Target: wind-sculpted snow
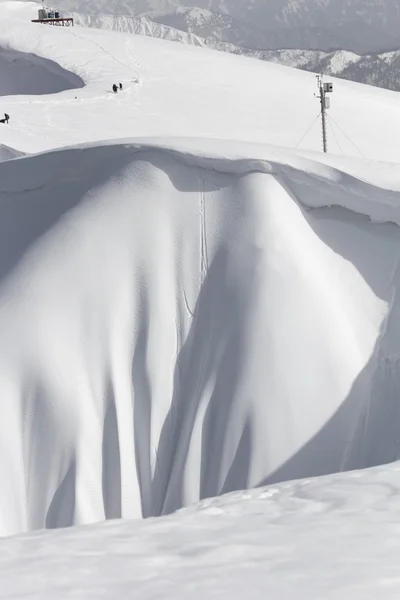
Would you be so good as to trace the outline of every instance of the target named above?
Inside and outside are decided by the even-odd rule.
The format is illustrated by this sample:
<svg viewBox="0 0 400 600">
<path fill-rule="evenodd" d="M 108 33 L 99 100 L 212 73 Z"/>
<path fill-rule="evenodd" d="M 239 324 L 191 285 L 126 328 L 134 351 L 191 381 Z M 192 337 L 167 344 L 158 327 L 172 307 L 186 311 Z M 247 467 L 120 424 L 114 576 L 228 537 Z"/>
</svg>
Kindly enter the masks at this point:
<svg viewBox="0 0 400 600">
<path fill-rule="evenodd" d="M 138 517 L 165 514 L 203 498 L 271 482 L 369 466 L 393 460 L 398 456 L 399 306 L 397 295 L 400 236 L 398 228 L 400 194 L 351 177 L 336 169 L 308 163 L 308 171 L 275 162 L 218 160 L 128 144 L 64 150 L 0 163 L 0 395 L 3 403 L 0 424 L 0 530 L 3 535 L 31 529 L 86 523 L 114 517 Z"/>
<path fill-rule="evenodd" d="M 29 95 L 48 94 L 57 93 L 65 90 L 83 87 L 83 82 L 81 78 L 73 73 L 67 71 L 55 62 L 43 58 L 36 55 L 3 48 L 0 47 L 0 96 L 22 94 Z"/>
</svg>

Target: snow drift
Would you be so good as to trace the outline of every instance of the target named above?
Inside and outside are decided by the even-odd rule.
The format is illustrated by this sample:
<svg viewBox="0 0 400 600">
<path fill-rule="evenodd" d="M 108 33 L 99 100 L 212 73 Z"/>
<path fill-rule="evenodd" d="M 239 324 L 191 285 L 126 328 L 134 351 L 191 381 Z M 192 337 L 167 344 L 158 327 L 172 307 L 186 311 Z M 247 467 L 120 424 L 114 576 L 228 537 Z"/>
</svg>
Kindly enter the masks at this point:
<svg viewBox="0 0 400 600">
<path fill-rule="evenodd" d="M 21 94 L 28 95 L 37 95 L 57 93 L 65 90 L 83 87 L 84 83 L 79 76 L 64 69 L 57 63 L 30 53 L 26 53 L 0 47 L 0 96 Z"/>
<path fill-rule="evenodd" d="M 369 466 L 393 460 L 398 456 L 399 335 L 398 266 L 400 235 L 397 225 L 375 223 L 370 220 L 397 220 L 399 193 L 383 190 L 322 165 L 316 174 L 276 163 L 206 159 L 154 147 L 136 147 L 128 143 L 63 150 L 0 163 L 0 393 L 2 400 L 0 427 L 0 532 L 5 535 L 24 530 L 92 522 L 106 518 L 160 515 L 209 496 L 274 481 Z M 372 214 L 370 198 L 377 199 Z M 349 212 L 346 205 L 366 215 Z M 336 206 L 311 208 L 319 203 Z"/>
<path fill-rule="evenodd" d="M 0 162 L 12 159 L 24 155 L 22 152 L 18 151 L 3 144 L 0 144 Z"/>
</svg>

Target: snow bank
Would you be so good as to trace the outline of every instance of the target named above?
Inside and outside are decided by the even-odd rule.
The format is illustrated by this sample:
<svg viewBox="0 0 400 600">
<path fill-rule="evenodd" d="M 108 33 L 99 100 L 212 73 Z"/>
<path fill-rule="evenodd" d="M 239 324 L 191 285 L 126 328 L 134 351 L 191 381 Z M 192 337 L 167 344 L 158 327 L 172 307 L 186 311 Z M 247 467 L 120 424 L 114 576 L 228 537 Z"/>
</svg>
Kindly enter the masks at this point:
<svg viewBox="0 0 400 600">
<path fill-rule="evenodd" d="M 399 374 L 398 298 L 400 234 L 395 224 L 377 224 L 342 207 L 307 209 L 299 201 L 312 205 L 323 190 L 349 204 L 355 194 L 366 196 L 362 183 L 347 186 L 337 177 L 328 182 L 322 167 L 318 187 L 308 186 L 290 171 L 255 162 L 225 163 L 185 156 L 159 148 L 139 148 L 124 144 L 64 150 L 0 163 L 0 393 L 2 400 L 0 427 L 0 530 L 4 535 L 30 529 L 86 523 L 114 517 L 137 517 L 164 514 L 203 498 L 268 482 L 379 464 L 398 457 L 397 405 Z"/>
<path fill-rule="evenodd" d="M 26 95 L 34 95 L 51 94 L 60 92 L 69 89 L 81 88 L 84 84 L 81 78 L 73 73 L 67 71 L 55 62 L 40 57 L 33 54 L 20 52 L 0 47 L 0 96 L 23 94 Z"/>
<path fill-rule="evenodd" d="M 229 598 L 233 600 L 273 598 L 277 600 L 341 600 L 346 597 L 355 600 L 397 600 L 399 596 L 398 566 L 400 551 L 398 527 L 399 465 L 291 483 L 208 500 L 170 516 L 139 522 L 114 521 L 92 526 L 17 536 L 0 540 L 0 599 L 24 600 L 28 597 L 37 600 L 67 599 L 72 595 L 76 600 L 101 599 L 112 600 L 116 598 L 152 600 L 158 598 L 181 600 L 188 598 L 195 600 Z"/>
</svg>

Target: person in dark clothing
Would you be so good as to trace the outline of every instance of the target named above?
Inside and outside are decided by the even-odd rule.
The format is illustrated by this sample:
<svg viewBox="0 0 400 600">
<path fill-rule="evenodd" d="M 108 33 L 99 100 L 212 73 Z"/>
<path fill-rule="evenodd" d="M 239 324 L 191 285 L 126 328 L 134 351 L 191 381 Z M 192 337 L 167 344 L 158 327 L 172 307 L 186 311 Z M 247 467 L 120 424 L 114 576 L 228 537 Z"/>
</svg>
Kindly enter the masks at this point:
<svg viewBox="0 0 400 600">
<path fill-rule="evenodd" d="M 114 93 L 117 93 L 118 89 L 117 85 L 115 84 L 113 84 L 112 88 Z"/>
<path fill-rule="evenodd" d="M 122 90 L 122 83 L 119 83 L 119 89 Z"/>
<path fill-rule="evenodd" d="M 8 124 L 10 118 L 8 114 L 6 112 L 4 116 L 5 116 L 6 123 Z"/>
</svg>

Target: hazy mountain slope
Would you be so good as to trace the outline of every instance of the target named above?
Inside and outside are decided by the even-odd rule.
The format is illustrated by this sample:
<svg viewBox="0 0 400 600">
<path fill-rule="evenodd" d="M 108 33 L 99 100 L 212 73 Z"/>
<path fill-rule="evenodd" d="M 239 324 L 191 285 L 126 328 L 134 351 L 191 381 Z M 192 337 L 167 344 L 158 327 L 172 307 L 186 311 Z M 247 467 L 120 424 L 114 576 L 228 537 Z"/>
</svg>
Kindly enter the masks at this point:
<svg viewBox="0 0 400 600">
<path fill-rule="evenodd" d="M 380 54 L 360 55 L 344 51 L 328 53 L 313 51 L 278 50 L 259 53 L 257 57 L 266 60 L 270 60 L 277 63 L 299 68 L 318 73 L 322 73 L 346 79 L 397 91 L 400 91 L 400 81 L 398 77 L 398 72 L 400 61 L 400 50 Z"/>
<path fill-rule="evenodd" d="M 205 46 L 209 44 L 202 38 L 193 34 L 157 23 L 146 17 L 115 17 L 111 15 L 100 15 L 94 16 L 77 13 L 71 13 L 75 23 L 80 26 L 91 27 L 108 30 L 142 35 L 199 46 Z"/>
</svg>

